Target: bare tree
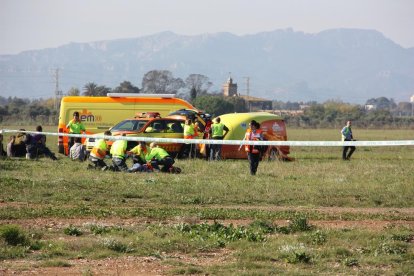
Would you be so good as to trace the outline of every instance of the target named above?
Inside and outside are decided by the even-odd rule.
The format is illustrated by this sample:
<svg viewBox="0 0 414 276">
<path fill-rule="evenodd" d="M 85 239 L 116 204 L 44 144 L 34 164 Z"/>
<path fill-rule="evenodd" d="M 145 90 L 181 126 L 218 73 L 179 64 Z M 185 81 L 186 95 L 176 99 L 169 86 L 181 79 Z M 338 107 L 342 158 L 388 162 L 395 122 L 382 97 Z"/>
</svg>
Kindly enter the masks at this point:
<svg viewBox="0 0 414 276">
<path fill-rule="evenodd" d="M 67 93 L 68 96 L 79 96 L 80 94 L 80 90 L 78 89 L 79 88 L 73 87 L 69 89 Z"/>
<path fill-rule="evenodd" d="M 174 78 L 171 72 L 167 70 L 153 70 L 146 73 L 143 78 L 142 83 L 142 93 L 166 94 L 176 94 L 179 90 L 185 86 L 184 81 L 180 78 Z"/>
<path fill-rule="evenodd" d="M 186 78 L 185 82 L 186 88 L 188 88 L 190 92 L 190 96 L 191 100 L 194 100 L 197 96 L 202 94 L 206 94 L 208 90 L 212 85 L 212 83 L 207 76 L 199 74 L 191 74 Z"/>
</svg>

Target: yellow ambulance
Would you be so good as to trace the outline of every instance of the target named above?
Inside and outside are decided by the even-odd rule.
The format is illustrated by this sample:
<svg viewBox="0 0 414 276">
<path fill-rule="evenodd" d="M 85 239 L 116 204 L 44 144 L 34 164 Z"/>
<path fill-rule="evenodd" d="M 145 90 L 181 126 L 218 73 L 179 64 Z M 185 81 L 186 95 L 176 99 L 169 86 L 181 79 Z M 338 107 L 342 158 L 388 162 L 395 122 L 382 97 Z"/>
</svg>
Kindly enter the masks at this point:
<svg viewBox="0 0 414 276">
<path fill-rule="evenodd" d="M 263 132 L 264 139 L 268 141 L 287 141 L 287 133 L 284 120 L 279 116 L 265 112 L 252 112 L 248 113 L 235 113 L 220 115 L 221 122 L 227 126 L 230 132 L 225 136 L 224 140 L 243 140 L 250 121 L 254 120 L 261 124 L 261 128 Z M 290 146 L 269 146 L 263 156 L 268 158 L 270 160 L 280 159 L 281 160 L 294 160 L 288 156 L 290 150 Z M 244 159 L 248 157 L 243 147 L 240 151 L 238 145 L 222 145 L 222 158 L 227 159 Z"/>
<path fill-rule="evenodd" d="M 98 133 L 108 129 L 124 119 L 133 117 L 138 113 L 153 112 L 157 112 L 163 117 L 179 109 L 192 109 L 197 110 L 189 103 L 182 99 L 176 98 L 174 94 L 145 94 L 123 93 L 108 93 L 106 97 L 97 97 L 73 96 L 63 97 L 61 101 L 58 128 L 58 133 L 68 133 L 66 126 L 73 117 L 73 112 L 78 111 L 80 115 L 80 119 L 84 125 L 88 134 Z M 58 136 L 58 149 L 59 153 L 68 154 L 68 136 Z"/>
</svg>

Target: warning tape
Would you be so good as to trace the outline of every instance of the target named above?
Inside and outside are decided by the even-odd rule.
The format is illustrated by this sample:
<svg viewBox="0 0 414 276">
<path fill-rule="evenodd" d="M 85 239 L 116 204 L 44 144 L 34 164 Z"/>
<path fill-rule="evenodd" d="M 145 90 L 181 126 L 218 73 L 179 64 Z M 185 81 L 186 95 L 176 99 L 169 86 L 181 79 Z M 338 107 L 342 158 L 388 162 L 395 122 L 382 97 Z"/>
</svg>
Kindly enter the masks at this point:
<svg viewBox="0 0 414 276">
<path fill-rule="evenodd" d="M 389 146 L 414 146 L 414 140 L 401 140 L 379 141 L 257 141 L 235 140 L 225 140 L 203 139 L 193 139 L 171 138 L 138 137 L 122 136 L 112 136 L 80 134 L 57 133 L 51 132 L 22 131 L 18 130 L 1 129 L 0 133 L 19 133 L 40 134 L 52 136 L 65 136 L 72 137 L 89 138 L 113 140 L 142 141 L 147 142 L 170 143 L 202 144 L 240 145 L 252 145 L 275 146 L 300 146 L 323 147 L 352 146 L 366 146 L 370 147 Z"/>
</svg>

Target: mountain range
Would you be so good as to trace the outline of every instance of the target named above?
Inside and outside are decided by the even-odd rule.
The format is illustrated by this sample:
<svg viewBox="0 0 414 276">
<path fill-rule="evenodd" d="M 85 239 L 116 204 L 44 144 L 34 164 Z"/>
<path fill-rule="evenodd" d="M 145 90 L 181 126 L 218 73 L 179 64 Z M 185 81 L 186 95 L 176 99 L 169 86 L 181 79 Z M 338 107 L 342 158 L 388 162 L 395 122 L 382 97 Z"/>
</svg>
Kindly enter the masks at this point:
<svg viewBox="0 0 414 276">
<path fill-rule="evenodd" d="M 220 91 L 222 85 L 230 76 L 238 85 L 239 93 L 273 100 L 292 101 L 315 101 L 338 100 L 354 103 L 363 103 L 370 98 L 382 97 L 393 98 L 396 102 L 407 101 L 414 93 L 414 48 L 403 48 L 375 30 L 349 29 L 332 29 L 313 34 L 300 32 L 288 29 L 239 36 L 228 33 L 219 33 L 188 36 L 165 32 L 143 37 L 82 43 L 71 43 L 55 48 L 25 51 L 15 55 L 0 55 L 0 95 L 4 97 L 13 96 L 28 98 L 53 97 L 57 79 L 59 87 L 65 94 L 73 86 L 81 90 L 85 84 L 91 82 L 113 88 L 125 80 L 140 88 L 144 74 L 152 70 L 170 70 L 174 77 L 184 79 L 191 74 L 201 74 L 208 77 L 214 83 L 210 92 Z M 59 78 L 55 76 L 55 69 L 59 69 Z M 247 90 L 247 78 L 250 82 Z"/>
</svg>

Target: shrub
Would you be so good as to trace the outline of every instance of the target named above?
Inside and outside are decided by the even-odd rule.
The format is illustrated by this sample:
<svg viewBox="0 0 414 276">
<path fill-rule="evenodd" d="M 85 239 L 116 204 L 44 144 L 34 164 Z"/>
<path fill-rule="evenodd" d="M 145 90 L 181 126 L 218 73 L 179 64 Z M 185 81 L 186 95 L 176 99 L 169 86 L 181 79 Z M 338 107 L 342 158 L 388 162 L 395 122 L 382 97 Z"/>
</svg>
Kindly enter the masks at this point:
<svg viewBox="0 0 414 276">
<path fill-rule="evenodd" d="M 74 226 L 72 225 L 70 225 L 70 226 L 64 229 L 64 233 L 67 235 L 74 236 L 78 236 L 82 235 L 82 234 L 81 230 L 80 230 Z"/>
<path fill-rule="evenodd" d="M 29 240 L 24 232 L 19 226 L 15 225 L 4 225 L 0 227 L 0 236 L 6 243 L 6 244 L 14 246 L 21 245 L 27 245 L 29 244 Z"/>
</svg>

